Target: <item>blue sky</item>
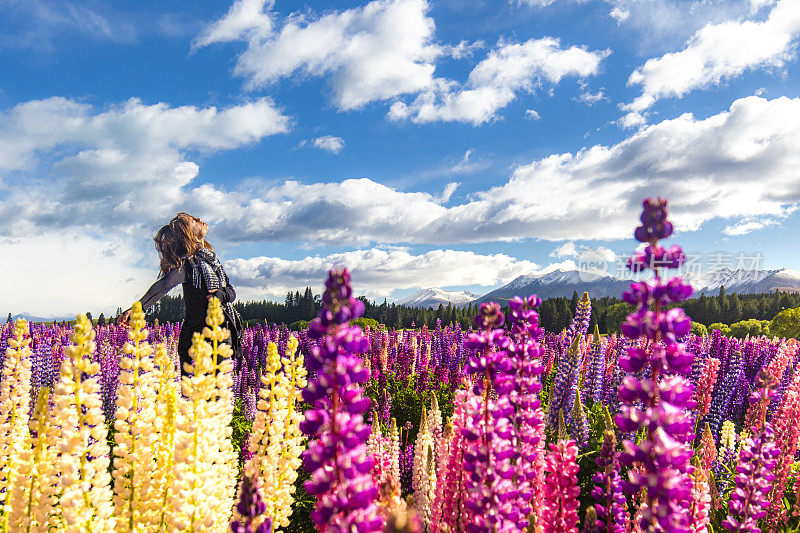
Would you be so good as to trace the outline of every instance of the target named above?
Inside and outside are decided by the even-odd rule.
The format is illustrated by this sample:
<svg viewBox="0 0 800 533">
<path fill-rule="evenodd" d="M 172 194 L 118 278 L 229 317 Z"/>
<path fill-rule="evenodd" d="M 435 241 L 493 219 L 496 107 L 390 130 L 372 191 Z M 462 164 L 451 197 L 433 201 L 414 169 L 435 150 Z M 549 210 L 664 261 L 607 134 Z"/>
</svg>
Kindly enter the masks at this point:
<svg viewBox="0 0 800 533">
<path fill-rule="evenodd" d="M 352 268 L 357 290 L 374 298 L 399 299 L 422 287 L 439 287 L 484 293 L 522 274 L 573 265 L 582 251 L 596 250 L 612 264 L 633 249 L 632 232 L 643 196 L 668 196 L 678 229 L 674 240 L 694 254 L 727 253 L 763 256 L 762 268 L 800 268 L 800 252 L 795 245 L 800 194 L 800 93 L 797 58 L 800 0 L 701 1 L 631 0 L 456 0 L 136 2 L 0 0 L 0 269 L 17 281 L 0 292 L 0 313 L 28 311 L 44 315 L 126 308 L 154 281 L 158 267 L 152 234 L 181 209 L 209 220 L 209 238 L 223 258 L 241 298 L 282 298 L 288 288 L 320 287 L 326 270 L 334 263 Z"/>
</svg>

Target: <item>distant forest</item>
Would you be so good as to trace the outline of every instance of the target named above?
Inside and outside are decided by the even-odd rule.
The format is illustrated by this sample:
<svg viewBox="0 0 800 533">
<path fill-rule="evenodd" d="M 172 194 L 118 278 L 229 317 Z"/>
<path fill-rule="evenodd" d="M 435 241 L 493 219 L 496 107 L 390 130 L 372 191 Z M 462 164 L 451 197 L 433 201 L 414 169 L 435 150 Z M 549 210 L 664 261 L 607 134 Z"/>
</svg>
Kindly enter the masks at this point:
<svg viewBox="0 0 800 533">
<path fill-rule="evenodd" d="M 783 309 L 800 307 L 800 294 L 780 291 L 761 294 L 727 294 L 723 286 L 717 296 L 701 296 L 680 304 L 693 321 L 706 325 L 717 323 L 731 324 L 746 319 L 770 320 Z M 442 305 L 432 309 L 402 306 L 384 301 L 379 304 L 362 297 L 366 309 L 364 317 L 394 328 L 435 327 L 438 318 L 443 325 L 459 323 L 466 328 L 470 325 L 478 307 L 473 305 L 463 308 Z M 267 322 L 291 325 L 300 321 L 310 321 L 320 309 L 320 296 L 314 294 L 309 287 L 303 292 L 288 293 L 284 302 L 260 301 L 235 302 L 235 306 L 246 323 Z M 590 330 L 597 324 L 601 333 L 617 331 L 620 324 L 631 308 L 617 298 L 603 297 L 591 300 L 592 308 Z M 540 323 L 547 331 L 559 331 L 569 325 L 574 313 L 580 296 L 576 291 L 571 298 L 559 297 L 545 300 L 540 309 Z M 174 297 L 167 295 L 149 310 L 147 316 L 149 322 L 157 319 L 161 322 L 178 322 L 184 318 L 184 303 L 181 296 Z"/>
</svg>

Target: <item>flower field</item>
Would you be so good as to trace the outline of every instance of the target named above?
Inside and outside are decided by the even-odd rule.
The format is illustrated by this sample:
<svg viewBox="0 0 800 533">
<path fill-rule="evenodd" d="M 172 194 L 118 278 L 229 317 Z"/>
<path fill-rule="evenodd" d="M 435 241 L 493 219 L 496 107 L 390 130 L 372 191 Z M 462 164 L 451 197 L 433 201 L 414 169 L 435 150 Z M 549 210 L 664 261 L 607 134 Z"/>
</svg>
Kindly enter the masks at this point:
<svg viewBox="0 0 800 533">
<path fill-rule="evenodd" d="M 150 531 L 499 532 L 793 531 L 800 527 L 798 444 L 800 440 L 800 357 L 796 339 L 723 337 L 718 331 L 702 337 L 690 334 L 691 321 L 676 304 L 690 297 L 693 289 L 678 278 L 661 277 L 686 259 L 679 247 L 658 244 L 672 233 L 664 200 L 647 200 L 635 238 L 647 246 L 628 262 L 633 272 L 653 270 L 652 280 L 633 283 L 623 299 L 636 307 L 617 336 L 588 331 L 592 303 L 585 293 L 568 329 L 550 333 L 539 327 L 536 295 L 520 295 L 506 306 L 483 304 L 471 329 L 442 324 L 431 330 L 363 330 L 349 324 L 363 312 L 346 271 L 332 270 L 325 286 L 322 311 L 306 330 L 295 333 L 276 325 L 258 325 L 242 332 L 243 360 L 233 362 L 219 300 L 211 299 L 205 332 L 194 336 L 188 375 L 179 376 L 176 347 L 180 325 L 146 325 L 140 304 L 134 305 L 129 327 L 93 326 L 82 314 L 71 328 L 17 322 L 0 330 L 3 369 L 0 384 L 0 531 Z"/>
</svg>

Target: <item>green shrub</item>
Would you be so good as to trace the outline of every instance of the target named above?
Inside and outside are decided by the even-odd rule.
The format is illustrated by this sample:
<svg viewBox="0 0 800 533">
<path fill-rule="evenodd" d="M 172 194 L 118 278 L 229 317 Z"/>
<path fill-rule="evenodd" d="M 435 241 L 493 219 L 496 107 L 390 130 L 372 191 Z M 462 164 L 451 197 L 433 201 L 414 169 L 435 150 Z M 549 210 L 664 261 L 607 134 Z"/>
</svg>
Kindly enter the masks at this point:
<svg viewBox="0 0 800 533">
<path fill-rule="evenodd" d="M 309 322 L 305 320 L 301 320 L 294 322 L 289 325 L 289 329 L 293 331 L 301 331 L 307 329 L 309 325 Z"/>
<path fill-rule="evenodd" d="M 374 319 L 362 317 L 351 321 L 351 325 L 358 326 L 365 330 L 367 326 L 373 331 L 378 329 L 380 325 L 378 321 Z"/>
<path fill-rule="evenodd" d="M 721 323 L 712 323 L 707 328 L 709 332 L 713 332 L 715 330 L 719 330 L 722 335 L 727 337 L 731 336 L 731 330 L 729 326 L 725 324 Z"/>
<path fill-rule="evenodd" d="M 793 308 L 784 310 L 777 314 L 773 320 L 769 323 L 769 334 L 775 336 L 789 338 L 800 338 L 800 308 Z"/>
<path fill-rule="evenodd" d="M 699 336 L 703 336 L 708 334 L 708 328 L 704 325 L 698 322 L 692 322 L 691 329 L 691 333 Z"/>
</svg>

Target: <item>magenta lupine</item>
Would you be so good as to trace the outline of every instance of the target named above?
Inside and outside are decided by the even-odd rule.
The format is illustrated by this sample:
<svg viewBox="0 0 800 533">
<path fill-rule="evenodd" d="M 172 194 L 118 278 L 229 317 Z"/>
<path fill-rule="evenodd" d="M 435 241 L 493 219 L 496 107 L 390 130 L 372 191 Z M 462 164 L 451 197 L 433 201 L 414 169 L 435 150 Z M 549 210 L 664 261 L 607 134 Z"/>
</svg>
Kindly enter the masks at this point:
<svg viewBox="0 0 800 533">
<path fill-rule="evenodd" d="M 513 508 L 518 492 L 512 480 L 514 473 L 513 463 L 516 455 L 514 427 L 510 418 L 514 415 L 514 407 L 508 398 L 515 386 L 515 369 L 514 361 L 505 350 L 513 343 L 501 328 L 505 318 L 496 302 L 481 305 L 474 322 L 482 331 L 470 335 L 467 344 L 478 351 L 468 362 L 468 373 L 477 375 L 473 390 L 477 394 L 482 394 L 482 398 L 470 398 L 467 405 L 467 422 L 461 430 L 467 442 L 464 454 L 464 468 L 468 475 L 465 485 L 467 496 L 465 504 L 472 514 L 466 528 L 468 532 L 515 531 L 520 520 L 519 511 Z"/>
<path fill-rule="evenodd" d="M 362 395 L 360 384 L 368 380 L 369 374 L 358 355 L 368 349 L 368 343 L 359 327 L 349 327 L 349 321 L 363 315 L 364 304 L 352 296 L 349 272 L 332 270 L 327 281 L 319 316 L 312 321 L 309 327 L 309 337 L 321 340 L 307 361 L 310 370 L 316 374 L 303 392 L 303 399 L 313 407 L 305 412 L 305 419 L 301 424 L 301 430 L 312 438 L 303 456 L 305 468 L 311 473 L 311 478 L 305 482 L 306 491 L 318 499 L 311 516 L 320 532 L 326 533 L 358 531 L 362 532 L 379 531 L 382 526 L 375 500 L 378 492 L 370 474 L 374 461 L 366 452 L 366 441 L 370 433 L 370 427 L 364 424 L 363 415 L 370 407 L 370 400 Z"/>
<path fill-rule="evenodd" d="M 511 420 L 515 435 L 513 441 L 516 453 L 513 458 L 516 493 L 516 501 L 507 517 L 521 532 L 529 528 L 529 517 L 532 513 L 531 498 L 540 493 L 543 480 L 545 429 L 544 418 L 539 399 L 541 388 L 540 376 L 543 370 L 540 362 L 544 351 L 539 341 L 544 332 L 539 326 L 539 316 L 536 310 L 541 304 L 541 299 L 532 294 L 526 298 L 515 297 L 508 302 L 511 309 L 507 319 L 511 341 L 507 349 L 508 354 L 516 367 L 516 377 L 513 382 L 514 388 L 509 397 L 514 410 Z"/>
<path fill-rule="evenodd" d="M 638 379 L 632 375 L 625 376 L 618 394 L 624 405 L 615 421 L 621 432 L 629 434 L 645 428 L 644 437 L 639 444 L 627 438 L 623 443 L 625 450 L 620 459 L 623 464 L 640 466 L 629 470 L 627 489 L 631 494 L 644 489 L 645 504 L 640 510 L 639 526 L 644 530 L 673 532 L 688 531 L 690 524 L 689 508 L 691 501 L 691 448 L 687 443 L 693 440 L 692 421 L 685 408 L 694 406 L 692 385 L 680 375 L 689 373 L 694 357 L 676 340 L 689 334 L 691 322 L 680 308 L 666 309 L 667 304 L 683 301 L 693 294 L 692 288 L 677 277 L 665 282 L 660 277 L 660 267 L 676 268 L 686 257 L 677 245 L 666 251 L 657 241 L 671 236 L 673 226 L 667 219 L 667 200 L 645 199 L 641 225 L 635 231 L 636 239 L 647 244 L 645 251 L 629 259 L 628 265 L 635 273 L 651 267 L 655 273 L 654 281 L 633 283 L 623 296 L 624 301 L 638 307 L 621 326 L 623 334 L 630 339 L 647 338 L 645 347 L 634 343 L 618 363 L 631 374 L 636 374 L 650 364 L 650 378 Z"/>
<path fill-rule="evenodd" d="M 736 468 L 735 485 L 729 500 L 729 513 L 722 523 L 723 527 L 730 532 L 741 533 L 758 533 L 762 530 L 758 526 L 759 520 L 765 516 L 770 505 L 769 495 L 774 477 L 773 471 L 779 451 L 775 446 L 773 442 L 774 435 L 770 424 L 766 423 L 764 429 L 759 431 L 753 436 L 744 439 L 739 455 L 739 460 Z"/>
<path fill-rule="evenodd" d="M 625 533 L 627 513 L 625 509 L 626 499 L 622 489 L 622 479 L 620 475 L 620 467 L 618 455 L 615 449 L 616 443 L 616 438 L 613 430 L 607 429 L 604 435 L 604 439 L 596 463 L 600 469 L 592 478 L 595 484 L 592 495 L 598 503 L 595 506 L 595 515 L 599 530 L 608 533 Z"/>
<path fill-rule="evenodd" d="M 576 461 L 578 453 L 578 449 L 575 440 L 560 440 L 554 444 L 550 444 L 550 449 L 546 457 L 546 470 L 548 474 L 545 479 L 545 485 L 543 493 L 541 524 L 543 533 L 578 533 L 578 515 L 580 488 L 578 484 L 577 475 L 579 468 Z"/>
<path fill-rule="evenodd" d="M 454 405 L 454 413 L 452 419 L 454 429 L 452 433 L 446 470 L 440 473 L 437 483 L 437 496 L 434 502 L 431 527 L 433 533 L 440 531 L 462 531 L 467 520 L 463 513 L 464 479 L 466 475 L 463 468 L 463 453 L 465 442 L 463 434 L 460 430 L 466 423 L 466 406 L 468 395 L 473 394 L 471 390 L 460 389 L 455 392 Z"/>
</svg>

